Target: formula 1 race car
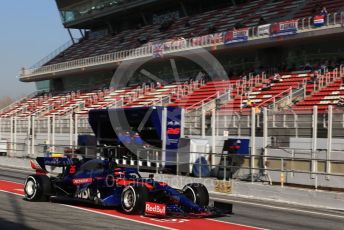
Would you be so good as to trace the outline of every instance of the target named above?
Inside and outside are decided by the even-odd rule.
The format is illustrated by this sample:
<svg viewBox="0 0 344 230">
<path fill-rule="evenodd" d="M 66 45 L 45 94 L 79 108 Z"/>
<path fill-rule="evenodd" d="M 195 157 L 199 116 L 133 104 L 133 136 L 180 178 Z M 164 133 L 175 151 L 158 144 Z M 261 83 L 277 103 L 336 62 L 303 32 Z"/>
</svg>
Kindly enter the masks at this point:
<svg viewBox="0 0 344 230">
<path fill-rule="evenodd" d="M 185 185 L 182 190 L 175 189 L 162 182 L 158 182 L 153 179 L 152 175 L 148 178 L 142 178 L 137 169 L 131 168 L 117 168 L 116 163 L 111 160 L 86 159 L 39 157 L 35 161 L 31 161 L 31 167 L 36 170 L 36 174 L 27 177 L 24 188 L 25 198 L 30 201 L 47 200 L 51 197 L 57 197 L 80 201 L 86 201 L 105 206 L 116 206 L 126 213 L 131 214 L 137 213 L 152 216 L 161 216 L 206 217 L 219 215 L 219 211 L 214 208 L 208 207 L 209 201 L 209 195 L 205 186 L 201 184 L 195 183 Z M 47 175 L 46 166 L 62 167 L 62 173 L 55 177 Z"/>
</svg>

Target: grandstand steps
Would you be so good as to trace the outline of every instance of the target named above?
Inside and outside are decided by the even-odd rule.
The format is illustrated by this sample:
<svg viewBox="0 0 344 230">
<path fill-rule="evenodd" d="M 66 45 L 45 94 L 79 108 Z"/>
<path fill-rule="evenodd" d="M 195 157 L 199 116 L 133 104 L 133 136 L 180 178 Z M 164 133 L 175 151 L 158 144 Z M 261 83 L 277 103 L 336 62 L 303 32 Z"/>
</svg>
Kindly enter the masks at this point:
<svg viewBox="0 0 344 230">
<path fill-rule="evenodd" d="M 267 107 L 271 104 L 289 95 L 291 89 L 292 90 L 299 89 L 303 87 L 303 83 L 309 78 L 309 74 L 287 74 L 281 76 L 279 81 L 274 80 L 273 77 L 266 79 L 263 83 L 255 85 L 255 87 L 251 88 L 251 92 L 244 93 L 243 95 L 238 94 L 235 90 L 236 95 L 225 105 L 221 106 L 221 110 L 226 111 L 249 111 L 251 107 L 259 107 L 257 108 Z M 270 88 L 264 88 L 268 85 L 270 85 Z M 247 87 L 243 86 L 245 88 Z"/>
<path fill-rule="evenodd" d="M 205 103 L 210 101 L 217 97 L 220 94 L 225 92 L 225 91 L 229 89 L 230 85 L 230 81 L 229 80 L 226 80 L 222 81 L 216 81 L 208 82 L 192 92 L 192 93 L 175 100 L 174 102 L 169 105 L 171 106 L 188 107 L 197 106 L 201 106 L 203 101 L 203 103 Z"/>
<path fill-rule="evenodd" d="M 126 107 L 143 106 L 147 106 L 157 104 L 161 103 L 160 104 L 161 106 L 169 103 L 171 99 L 172 94 L 176 94 L 178 86 L 179 85 L 175 84 L 173 85 L 169 85 L 161 86 L 160 88 L 156 88 L 144 93 L 143 95 L 137 98 L 131 102 L 127 104 L 126 103 Z M 162 102 L 163 98 L 167 100 L 167 102 Z"/>
<path fill-rule="evenodd" d="M 293 108 L 298 109 L 311 109 L 316 105 L 318 106 L 318 110 L 323 111 L 327 109 L 329 105 L 337 106 L 339 99 L 344 96 L 344 87 L 342 78 L 338 78 L 319 91 L 312 94 L 311 94 L 302 101 L 298 102 Z"/>
</svg>

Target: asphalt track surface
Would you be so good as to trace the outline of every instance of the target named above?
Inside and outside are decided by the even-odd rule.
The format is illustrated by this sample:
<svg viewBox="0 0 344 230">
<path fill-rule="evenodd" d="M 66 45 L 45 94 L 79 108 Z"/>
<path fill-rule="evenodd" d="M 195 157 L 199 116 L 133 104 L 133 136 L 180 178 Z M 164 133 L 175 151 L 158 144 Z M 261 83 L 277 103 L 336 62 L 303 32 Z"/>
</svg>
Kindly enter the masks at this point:
<svg viewBox="0 0 344 230">
<path fill-rule="evenodd" d="M 115 210 L 111 209 L 103 209 L 95 207 L 47 202 L 30 202 L 23 200 L 23 190 L 22 189 L 25 177 L 31 172 L 12 169 L 8 169 L 0 168 L 0 230 L 15 229 L 47 229 L 51 230 L 60 229 L 69 229 L 73 230 L 82 229 L 128 229 L 132 230 L 145 229 L 153 230 L 158 229 L 201 230 L 219 230 L 226 229 L 237 230 L 264 229 L 307 230 L 330 229 L 335 230 L 340 229 L 344 229 L 344 213 L 336 210 L 324 210 L 292 205 L 288 205 L 272 202 L 269 203 L 256 200 L 250 200 L 239 198 L 230 198 L 223 196 L 215 196 L 216 199 L 228 199 L 234 204 L 233 215 L 214 219 L 193 219 L 189 220 L 181 219 L 157 219 L 138 216 L 126 215 Z"/>
</svg>

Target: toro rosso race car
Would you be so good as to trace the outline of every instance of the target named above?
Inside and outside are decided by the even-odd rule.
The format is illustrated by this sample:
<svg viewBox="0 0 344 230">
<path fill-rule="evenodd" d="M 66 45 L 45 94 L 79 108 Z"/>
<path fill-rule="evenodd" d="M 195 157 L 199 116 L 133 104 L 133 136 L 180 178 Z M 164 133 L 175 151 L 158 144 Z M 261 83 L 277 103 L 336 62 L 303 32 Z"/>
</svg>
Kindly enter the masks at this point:
<svg viewBox="0 0 344 230">
<path fill-rule="evenodd" d="M 141 214 L 160 217 L 164 216 L 205 217 L 219 215 L 219 211 L 214 208 L 208 207 L 209 199 L 208 191 L 204 185 L 200 184 L 188 184 L 181 190 L 175 189 L 162 182 L 155 181 L 152 176 L 143 179 L 136 169 L 132 168 L 118 168 L 113 160 L 86 159 L 39 157 L 35 161 L 31 161 L 32 168 L 36 170 L 36 174 L 28 176 L 26 179 L 24 188 L 25 198 L 30 201 L 47 200 L 51 197 L 66 198 L 73 200 L 91 202 L 103 206 L 115 206 L 129 214 Z M 62 173 L 55 177 L 49 176 L 45 166 L 62 167 Z"/>
</svg>

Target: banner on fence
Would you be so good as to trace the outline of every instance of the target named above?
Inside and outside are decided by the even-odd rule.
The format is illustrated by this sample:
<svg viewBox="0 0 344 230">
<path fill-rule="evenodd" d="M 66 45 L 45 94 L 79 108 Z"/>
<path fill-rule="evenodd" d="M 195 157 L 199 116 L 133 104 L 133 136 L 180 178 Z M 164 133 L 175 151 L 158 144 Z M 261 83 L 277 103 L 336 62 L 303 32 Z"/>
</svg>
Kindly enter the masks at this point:
<svg viewBox="0 0 344 230">
<path fill-rule="evenodd" d="M 298 20 L 292 20 L 288 21 L 271 24 L 271 36 L 274 37 L 292 35 L 297 34 L 298 30 Z"/>
<path fill-rule="evenodd" d="M 179 38 L 167 40 L 164 44 L 164 48 L 168 50 L 169 49 L 176 49 L 185 48 L 186 46 L 186 40 L 183 38 L 181 37 Z"/>
<path fill-rule="evenodd" d="M 320 27 L 324 26 L 325 22 L 325 16 L 323 15 L 319 15 L 321 16 L 315 16 L 313 19 L 314 22 L 314 26 L 319 27 Z"/>
<path fill-rule="evenodd" d="M 219 33 L 217 33 L 208 35 L 208 38 L 211 44 L 215 44 L 223 42 L 223 33 L 221 32 Z"/>
<path fill-rule="evenodd" d="M 202 44 L 202 40 L 205 38 L 202 38 L 206 36 L 202 36 L 200 37 L 196 37 L 192 38 L 192 43 L 194 46 L 197 45 L 201 45 Z"/>
<path fill-rule="evenodd" d="M 270 30 L 271 24 L 264 24 L 266 25 L 262 25 L 258 26 L 258 28 L 257 35 L 259 36 L 263 36 L 270 35 Z"/>
<path fill-rule="evenodd" d="M 158 44 L 154 44 L 152 45 L 153 57 L 160 58 L 158 57 L 163 57 L 164 53 L 164 44 L 162 43 L 156 43 Z"/>
<path fill-rule="evenodd" d="M 248 41 L 248 35 L 249 37 L 248 28 L 242 28 L 244 29 L 240 29 L 226 32 L 224 39 L 224 44 L 230 44 L 235 43 L 244 42 Z"/>
</svg>

